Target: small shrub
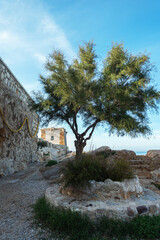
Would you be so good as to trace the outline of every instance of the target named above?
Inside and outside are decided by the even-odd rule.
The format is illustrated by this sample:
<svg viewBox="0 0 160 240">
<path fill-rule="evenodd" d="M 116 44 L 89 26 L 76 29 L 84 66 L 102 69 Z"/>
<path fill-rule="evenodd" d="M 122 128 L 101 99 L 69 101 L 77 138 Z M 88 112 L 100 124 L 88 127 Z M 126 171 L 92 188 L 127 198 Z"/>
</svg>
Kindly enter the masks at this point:
<svg viewBox="0 0 160 240">
<path fill-rule="evenodd" d="M 38 141 L 37 146 L 37 151 L 40 147 L 42 150 L 43 147 L 47 147 L 47 142 L 45 141 Z"/>
<path fill-rule="evenodd" d="M 133 178 L 133 173 L 131 168 L 127 160 L 123 159 L 116 160 L 115 158 L 115 161 L 110 165 L 108 169 L 109 173 L 109 178 L 114 181 L 123 181 L 125 179 L 129 179 Z"/>
<path fill-rule="evenodd" d="M 104 165 L 105 165 L 104 159 L 100 159 L 102 158 L 100 157 L 95 158 L 95 156 L 87 154 L 83 154 L 81 159 L 71 160 L 73 161 L 68 161 L 63 171 L 64 176 L 63 179 L 64 182 L 66 187 L 69 186 L 76 188 L 82 187 L 89 184 L 89 180 L 103 181 L 103 177 L 105 174 L 105 169 Z"/>
<path fill-rule="evenodd" d="M 49 156 L 50 155 L 49 151 L 48 153 L 43 153 L 44 156 Z"/>
<path fill-rule="evenodd" d="M 127 178 L 132 178 L 133 174 L 131 168 L 126 160 L 115 160 L 111 163 L 106 160 L 102 155 L 97 155 L 83 154 L 81 159 L 78 159 L 67 162 L 66 166 L 63 170 L 63 176 L 64 174 L 63 180 L 65 187 L 70 186 L 74 188 L 79 188 L 89 184 L 89 180 L 102 181 L 109 178 L 114 181 L 121 181 Z"/>
<path fill-rule="evenodd" d="M 52 166 L 58 163 L 56 160 L 49 160 L 47 164 L 45 165 L 46 167 L 51 166 Z"/>
</svg>

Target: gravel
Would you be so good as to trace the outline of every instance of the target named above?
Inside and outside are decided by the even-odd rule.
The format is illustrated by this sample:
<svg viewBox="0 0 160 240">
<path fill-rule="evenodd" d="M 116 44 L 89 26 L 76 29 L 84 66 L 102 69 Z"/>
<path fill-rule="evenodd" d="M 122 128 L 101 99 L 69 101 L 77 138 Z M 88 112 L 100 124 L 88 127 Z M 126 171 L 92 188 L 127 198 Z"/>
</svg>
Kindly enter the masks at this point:
<svg viewBox="0 0 160 240">
<path fill-rule="evenodd" d="M 47 240 L 51 239 L 55 240 L 56 238 L 52 236 L 50 232 L 46 230 L 41 229 L 41 227 L 34 224 L 33 208 L 32 207 L 33 205 L 39 197 L 44 195 L 45 191 L 50 185 L 49 181 L 45 180 L 39 170 L 40 167 L 42 167 L 42 163 L 32 163 L 26 171 L 15 173 L 9 176 L 4 177 L 0 179 L 0 240 L 37 240 L 44 239 L 42 240 L 48 239 Z"/>
</svg>

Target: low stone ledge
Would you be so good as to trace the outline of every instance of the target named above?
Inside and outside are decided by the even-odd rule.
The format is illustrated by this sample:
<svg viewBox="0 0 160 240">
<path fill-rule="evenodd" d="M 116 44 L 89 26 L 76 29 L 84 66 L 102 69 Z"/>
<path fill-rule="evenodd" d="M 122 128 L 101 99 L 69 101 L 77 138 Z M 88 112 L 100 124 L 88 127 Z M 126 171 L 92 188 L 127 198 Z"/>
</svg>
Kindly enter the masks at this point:
<svg viewBox="0 0 160 240">
<path fill-rule="evenodd" d="M 130 199 L 124 200 L 118 200 L 114 199 L 110 200 L 103 200 L 105 199 L 99 200 L 78 200 L 73 197 L 64 195 L 60 193 L 59 189 L 60 185 L 56 184 L 52 187 L 49 187 L 46 191 L 45 195 L 47 200 L 52 204 L 56 206 L 61 206 L 66 208 L 70 208 L 75 211 L 79 211 L 80 212 L 85 213 L 91 217 L 93 219 L 98 218 L 96 217 L 106 216 L 110 218 L 128 220 L 136 216 L 141 215 L 146 215 L 151 216 L 160 214 L 160 195 L 155 193 L 148 189 L 144 189 L 144 194 L 140 197 L 139 198 L 135 196 Z"/>
</svg>

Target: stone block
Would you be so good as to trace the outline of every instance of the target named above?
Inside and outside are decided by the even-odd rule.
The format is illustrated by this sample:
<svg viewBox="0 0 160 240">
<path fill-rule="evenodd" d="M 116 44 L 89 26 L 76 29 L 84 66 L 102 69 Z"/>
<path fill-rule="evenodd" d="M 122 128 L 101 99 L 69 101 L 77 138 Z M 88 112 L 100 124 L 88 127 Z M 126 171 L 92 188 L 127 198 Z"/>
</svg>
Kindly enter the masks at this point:
<svg viewBox="0 0 160 240">
<path fill-rule="evenodd" d="M 140 215 L 145 213 L 148 212 L 148 208 L 144 205 L 145 206 L 138 206 L 137 209 L 138 214 Z"/>
<path fill-rule="evenodd" d="M 150 205 L 149 207 L 149 211 L 153 216 L 157 211 L 157 206 L 155 205 Z"/>
<path fill-rule="evenodd" d="M 127 207 L 127 214 L 129 217 L 133 217 L 135 214 L 131 207 Z"/>
</svg>

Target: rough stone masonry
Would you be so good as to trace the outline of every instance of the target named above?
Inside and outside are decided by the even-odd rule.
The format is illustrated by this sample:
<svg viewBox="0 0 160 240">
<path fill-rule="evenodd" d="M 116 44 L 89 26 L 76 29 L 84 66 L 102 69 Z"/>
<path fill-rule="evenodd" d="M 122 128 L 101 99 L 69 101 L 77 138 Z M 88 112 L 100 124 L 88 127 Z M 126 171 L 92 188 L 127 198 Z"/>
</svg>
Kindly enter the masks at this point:
<svg viewBox="0 0 160 240">
<path fill-rule="evenodd" d="M 31 98 L 9 69 L 0 57 L 0 108 L 4 115 L 6 121 L 11 128 L 16 130 L 21 126 L 25 118 L 28 117 L 29 121 L 29 126 L 32 136 L 35 133 L 38 122 L 38 116 L 35 112 L 31 112 L 28 105 L 28 100 Z M 3 120 L 0 112 L 0 175 L 6 175 L 26 168 L 27 163 L 35 161 L 38 159 L 36 152 L 37 148 L 37 137 L 31 138 L 27 127 L 27 123 L 25 123 L 22 129 L 17 133 L 12 132 L 7 126 Z"/>
</svg>

